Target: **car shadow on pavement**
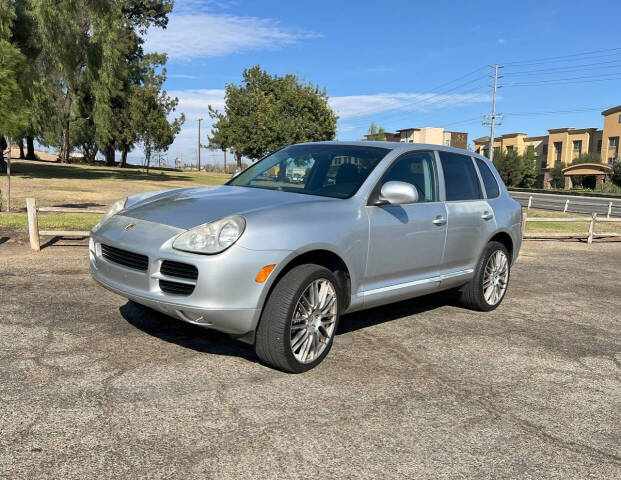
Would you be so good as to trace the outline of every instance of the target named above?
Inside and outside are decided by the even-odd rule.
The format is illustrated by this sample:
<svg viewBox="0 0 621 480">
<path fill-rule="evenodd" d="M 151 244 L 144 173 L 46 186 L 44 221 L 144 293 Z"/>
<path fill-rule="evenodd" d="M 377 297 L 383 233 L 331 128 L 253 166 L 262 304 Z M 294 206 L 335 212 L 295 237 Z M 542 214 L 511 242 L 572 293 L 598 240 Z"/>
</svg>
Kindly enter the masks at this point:
<svg viewBox="0 0 621 480">
<path fill-rule="evenodd" d="M 259 361 L 254 352 L 253 346 L 234 339 L 226 334 L 183 322 L 146 307 L 140 306 L 130 301 L 118 309 L 127 322 L 143 332 L 171 343 L 200 352 L 218 355 L 235 356 L 255 362 Z M 446 291 L 354 313 L 342 316 L 336 335 L 344 334 L 401 318 L 421 313 L 448 305 L 458 305 L 458 295 L 456 291 Z"/>
<path fill-rule="evenodd" d="M 449 305 L 459 305 L 459 294 L 457 290 L 449 290 L 441 292 L 418 297 L 357 312 L 345 315 L 341 319 L 336 334 L 340 335 L 380 324 L 401 318 L 415 315 L 438 308 Z"/>
<path fill-rule="evenodd" d="M 118 309 L 125 320 L 136 328 L 148 334 L 168 342 L 203 353 L 240 357 L 250 361 L 259 362 L 252 346 L 237 340 L 226 334 L 187 323 L 156 311 L 129 301 Z"/>
</svg>

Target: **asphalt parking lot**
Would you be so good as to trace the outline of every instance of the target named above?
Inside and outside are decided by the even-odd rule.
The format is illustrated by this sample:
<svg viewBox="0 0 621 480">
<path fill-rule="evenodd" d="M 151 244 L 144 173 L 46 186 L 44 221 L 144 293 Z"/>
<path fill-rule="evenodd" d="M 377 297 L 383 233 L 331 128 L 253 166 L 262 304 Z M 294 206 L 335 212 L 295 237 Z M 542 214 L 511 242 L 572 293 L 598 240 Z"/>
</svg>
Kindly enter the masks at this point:
<svg viewBox="0 0 621 480">
<path fill-rule="evenodd" d="M 302 375 L 284 374 L 259 364 L 251 348 L 221 335 L 143 311 L 95 285 L 88 273 L 85 242 L 62 241 L 34 254 L 8 234 L 0 246 L 0 478 L 8 478 L 311 478 L 621 478 L 621 243 L 527 242 L 513 271 L 508 296 L 500 309 L 484 315 L 456 307 L 453 296 L 435 295 L 344 317 L 331 354 L 319 368 Z"/>
</svg>

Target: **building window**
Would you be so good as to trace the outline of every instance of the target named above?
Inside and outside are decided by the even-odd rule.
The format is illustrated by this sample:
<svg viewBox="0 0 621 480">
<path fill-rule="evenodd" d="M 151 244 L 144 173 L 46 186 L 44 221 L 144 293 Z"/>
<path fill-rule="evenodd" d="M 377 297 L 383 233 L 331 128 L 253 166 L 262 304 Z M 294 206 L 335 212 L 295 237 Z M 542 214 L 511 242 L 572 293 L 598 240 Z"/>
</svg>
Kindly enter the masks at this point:
<svg viewBox="0 0 621 480">
<path fill-rule="evenodd" d="M 602 141 L 600 138 L 597 143 L 597 152 L 600 153 L 601 153 L 602 147 Z"/>
<path fill-rule="evenodd" d="M 548 152 L 548 145 L 546 142 L 544 145 L 543 143 L 542 150 L 542 154 L 547 156 Z"/>
<path fill-rule="evenodd" d="M 582 148 L 582 140 L 576 140 L 574 141 L 573 142 L 573 153 L 578 156 L 581 154 Z"/>
<path fill-rule="evenodd" d="M 619 137 L 609 137 L 608 158 L 608 163 L 610 164 L 614 163 L 615 159 L 619 156 Z"/>
<path fill-rule="evenodd" d="M 555 163 L 555 165 L 561 162 L 562 156 L 562 142 L 554 142 Z"/>
<path fill-rule="evenodd" d="M 621 113 L 619 116 L 619 123 L 621 123 Z"/>
<path fill-rule="evenodd" d="M 514 147 L 512 146 L 507 146 L 506 149 L 508 151 L 513 151 L 514 149 Z"/>
</svg>

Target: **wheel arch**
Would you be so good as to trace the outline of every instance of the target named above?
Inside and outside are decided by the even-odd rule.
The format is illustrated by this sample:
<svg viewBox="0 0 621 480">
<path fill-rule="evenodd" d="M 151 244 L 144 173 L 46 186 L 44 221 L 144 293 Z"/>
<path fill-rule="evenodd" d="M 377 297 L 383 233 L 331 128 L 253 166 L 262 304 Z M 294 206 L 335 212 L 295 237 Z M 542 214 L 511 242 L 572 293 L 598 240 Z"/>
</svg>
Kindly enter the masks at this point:
<svg viewBox="0 0 621 480">
<path fill-rule="evenodd" d="M 299 265 L 306 264 L 314 264 L 322 266 L 329 269 L 336 275 L 345 298 L 346 303 L 344 310 L 348 307 L 351 297 L 351 270 L 342 256 L 337 253 L 332 249 L 322 246 L 320 247 L 310 248 L 303 251 L 296 251 L 294 255 L 286 259 L 283 266 L 278 271 L 275 277 L 271 281 L 269 288 L 262 303 L 268 298 L 274 287 L 283 276 L 293 268 Z"/>
<path fill-rule="evenodd" d="M 270 275 L 265 291 L 262 295 L 258 307 L 258 311 L 262 312 L 271 293 L 282 277 L 295 267 L 304 264 L 316 264 L 327 268 L 333 272 L 339 281 L 339 286 L 342 291 L 345 303 L 343 310 L 344 311 L 348 308 L 351 300 L 351 269 L 341 255 L 340 255 L 333 250 L 322 245 L 308 248 L 304 250 L 292 252 L 288 257 L 284 259 L 275 272 L 274 276 Z M 261 321 L 260 313 L 254 329 L 244 336 L 242 340 L 248 343 L 254 343 L 254 335 Z"/>
<path fill-rule="evenodd" d="M 514 242 L 510 234 L 503 230 L 502 231 L 498 231 L 493 234 L 489 239 L 487 243 L 494 241 L 496 241 L 502 244 L 507 248 L 511 262 L 513 262 L 514 256 Z"/>
</svg>

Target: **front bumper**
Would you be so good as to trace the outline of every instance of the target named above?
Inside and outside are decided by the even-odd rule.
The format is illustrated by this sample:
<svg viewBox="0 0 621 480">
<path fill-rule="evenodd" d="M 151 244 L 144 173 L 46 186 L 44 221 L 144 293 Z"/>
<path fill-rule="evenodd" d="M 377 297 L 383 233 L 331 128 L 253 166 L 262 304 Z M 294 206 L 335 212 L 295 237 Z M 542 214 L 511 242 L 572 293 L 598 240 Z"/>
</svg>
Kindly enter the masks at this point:
<svg viewBox="0 0 621 480">
<path fill-rule="evenodd" d="M 93 229 L 89 243 L 90 268 L 93 278 L 105 288 L 126 298 L 187 322 L 204 326 L 237 336 L 241 336 L 256 329 L 262 306 L 269 288 L 271 277 L 264 283 L 258 283 L 253 279 L 264 265 L 279 264 L 292 252 L 280 250 L 250 250 L 236 244 L 220 254 L 212 255 L 202 255 L 179 251 L 172 248 L 173 239 L 186 230 L 174 227 L 116 215 L 97 228 Z M 159 268 L 165 260 L 193 265 L 199 270 L 193 291 L 186 295 L 169 293 L 160 289 L 160 279 L 180 280 L 162 275 Z M 146 271 L 130 268 L 105 258 L 102 254 L 101 244 L 146 256 L 148 260 Z M 124 230 L 130 223 L 135 225 L 129 230 Z"/>
</svg>

